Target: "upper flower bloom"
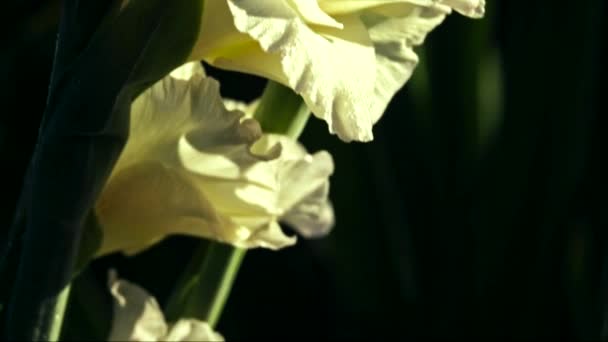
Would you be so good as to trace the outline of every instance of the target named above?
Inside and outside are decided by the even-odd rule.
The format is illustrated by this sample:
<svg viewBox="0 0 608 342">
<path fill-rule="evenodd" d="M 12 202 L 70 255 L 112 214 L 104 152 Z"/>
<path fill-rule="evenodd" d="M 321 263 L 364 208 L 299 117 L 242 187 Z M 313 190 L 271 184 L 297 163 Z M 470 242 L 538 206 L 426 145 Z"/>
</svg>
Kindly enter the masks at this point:
<svg viewBox="0 0 608 342">
<path fill-rule="evenodd" d="M 443 20 L 453 9 L 465 15 L 476 18 L 484 15 L 485 0 L 229 0 L 205 0 L 200 38 L 191 55 L 191 59 L 202 59 L 217 67 L 259 75 L 286 85 L 302 96 L 313 113 L 328 123 L 329 129 L 343 140 L 372 141 L 372 125 L 379 120 L 390 100 L 409 78 L 418 60 L 412 47 L 422 44 L 427 34 Z"/>
<path fill-rule="evenodd" d="M 108 341 L 224 341 L 223 337 L 212 329 L 208 323 L 194 319 L 182 319 L 169 327 L 155 298 L 148 294 L 146 290 L 130 282 L 117 278 L 116 273 L 111 270 L 108 285 L 114 300 L 114 312 L 112 325 Z"/>
<path fill-rule="evenodd" d="M 263 135 L 258 123 L 240 111 L 227 109 L 220 96 L 218 82 L 205 76 L 200 63 L 190 63 L 176 70 L 138 97 L 132 105 L 130 138 L 96 204 L 96 211 L 104 236 L 98 256 L 119 250 L 129 254 L 135 253 L 171 234 L 185 234 L 212 239 L 244 248 L 261 247 L 276 249 L 293 244 L 296 239 L 285 235 L 278 224 L 279 219 L 288 223 L 305 237 L 325 235 L 333 225 L 333 212 L 328 199 L 329 177 L 333 172 L 332 157 L 324 151 L 311 155 L 297 142 L 281 135 Z"/>
</svg>

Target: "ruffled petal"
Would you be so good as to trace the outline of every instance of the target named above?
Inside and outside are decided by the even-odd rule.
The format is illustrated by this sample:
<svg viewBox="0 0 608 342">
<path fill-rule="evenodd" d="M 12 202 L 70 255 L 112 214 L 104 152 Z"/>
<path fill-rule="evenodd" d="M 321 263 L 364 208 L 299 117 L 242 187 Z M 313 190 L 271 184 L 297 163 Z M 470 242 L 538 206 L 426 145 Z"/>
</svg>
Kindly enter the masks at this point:
<svg viewBox="0 0 608 342">
<path fill-rule="evenodd" d="M 181 319 L 169 328 L 158 303 L 146 290 L 133 283 L 117 278 L 116 272 L 112 270 L 109 273 L 109 280 L 108 285 L 114 300 L 114 311 L 111 330 L 108 340 L 113 341 L 224 341 L 223 336 L 214 331 L 208 323 L 194 319 Z"/>
<path fill-rule="evenodd" d="M 248 158 L 234 158 L 227 150 L 222 154 L 209 153 L 194 148 L 183 139 L 179 148 L 180 159 L 196 192 L 200 193 L 211 200 L 216 211 L 222 214 L 231 223 L 226 225 L 234 228 L 222 230 L 214 239 L 242 248 L 253 248 L 260 247 L 275 250 L 293 245 L 297 240 L 293 237 L 289 237 L 276 225 L 277 217 L 282 213 L 277 204 L 279 185 L 277 179 L 277 166 L 282 157 L 282 146 L 277 143 L 266 143 L 264 136 L 252 146 L 252 154 L 273 154 L 277 146 L 281 147 L 277 159 L 265 161 L 255 160 Z M 234 232 L 226 236 L 226 232 Z"/>
<path fill-rule="evenodd" d="M 324 151 L 318 152 L 313 155 L 308 154 L 302 145 L 298 144 L 286 137 L 278 135 L 266 135 L 265 139 L 279 142 L 283 147 L 283 154 L 277 163 L 281 163 L 279 168 L 278 180 L 280 189 L 277 204 L 281 211 L 280 220 L 289 224 L 297 232 L 304 237 L 308 238 L 326 236 L 334 224 L 334 212 L 328 197 L 329 193 L 329 178 L 334 172 L 333 160 L 330 154 Z"/>
<path fill-rule="evenodd" d="M 447 13 L 442 7 L 415 7 L 407 16 L 395 17 L 370 12 L 362 15 L 362 19 L 366 26 L 373 42 L 376 55 L 376 79 L 372 102 L 374 105 L 372 122 L 376 123 L 379 119 L 394 95 L 410 78 L 418 62 L 418 57 L 412 48 L 423 43 L 427 34 L 443 21 Z"/>
<path fill-rule="evenodd" d="M 473 18 L 482 18 L 485 14 L 485 0 L 442 0 L 441 2 L 446 5 L 451 7 L 458 12 L 466 16 Z"/>
<path fill-rule="evenodd" d="M 319 26 L 313 31 L 297 12 L 285 2 L 275 1 L 229 0 L 229 7 L 234 17 L 234 24 L 240 32 L 246 33 L 259 43 L 263 51 L 275 57 L 257 65 L 267 67 L 270 71 L 262 70 L 259 74 L 285 84 L 301 95 L 313 113 L 327 122 L 332 133 L 336 133 L 345 141 L 367 141 L 372 139 L 372 124 L 369 112 L 371 106 L 366 95 L 372 92 L 375 78 L 374 55 L 373 47 L 365 28 L 357 16 L 344 16 L 333 18 L 343 25 L 343 29 Z M 243 56 L 243 59 L 230 59 L 229 63 L 218 61 L 221 66 L 233 68 L 248 56 Z M 273 64 L 278 62 L 282 75 L 277 76 L 277 66 Z M 246 65 L 237 69 L 248 69 Z"/>
<path fill-rule="evenodd" d="M 164 340 L 167 341 L 193 341 L 204 342 L 202 341 L 216 342 L 225 341 L 222 335 L 214 331 L 208 323 L 192 319 L 182 319 L 173 325 Z"/>
<path fill-rule="evenodd" d="M 98 256 L 121 250 L 127 254 L 137 253 L 170 234 L 186 234 L 228 242 L 237 239 L 239 227 L 233 224 L 214 205 L 217 199 L 205 197 L 205 193 L 197 190 L 179 155 L 179 145 L 185 143 L 198 151 L 205 151 L 215 158 L 209 159 L 206 168 L 224 170 L 220 161 L 227 161 L 243 166 L 278 157 L 281 149 L 277 146 L 269 149 L 267 154 L 256 154 L 249 149 L 262 135 L 259 125 L 255 120 L 245 118 L 243 112 L 226 110 L 220 95 L 218 82 L 206 77 L 199 63 L 190 63 L 179 68 L 150 88 L 133 102 L 131 114 L 131 132 L 128 142 L 96 204 L 96 212 L 105 233 Z"/>
<path fill-rule="evenodd" d="M 276 250 L 294 244 L 297 238 L 285 234 L 277 223 L 281 217 L 295 207 L 315 190 L 295 185 L 285 186 L 286 180 L 294 176 L 305 179 L 296 172 L 292 175 L 285 171 L 300 163 L 306 165 L 315 159 L 294 141 L 286 138 L 273 138 L 262 134 L 258 123 L 240 110 L 252 111 L 256 104 L 247 106 L 227 101 L 228 109 L 219 95 L 219 87 L 216 81 L 205 77 L 199 64 L 189 64 L 175 71 L 140 96 L 133 104 L 131 135 L 126 147 L 96 204 L 96 210 L 104 235 L 98 256 L 118 251 L 128 254 L 137 253 L 171 234 L 182 234 L 206 238 L 244 248 L 262 247 Z M 293 193 L 295 199 L 286 204 L 286 193 Z M 326 183 L 331 172 L 324 174 Z"/>
<path fill-rule="evenodd" d="M 219 84 L 216 80 L 206 77 L 199 62 L 186 64 L 172 72 L 169 76 L 162 79 L 141 95 L 133 102 L 131 109 L 131 125 L 129 139 L 113 171 L 117 172 L 133 163 L 148 159 L 159 160 L 172 164 L 176 163 L 177 144 L 182 136 L 195 136 L 192 142 L 198 149 L 213 149 L 219 146 L 249 146 L 261 137 L 262 133 L 260 126 L 255 120 L 245 119 L 241 111 L 230 111 L 225 108 L 219 92 Z"/>
<path fill-rule="evenodd" d="M 229 214 L 230 220 L 241 228 L 240 239 L 231 241 L 232 244 L 245 248 L 260 247 L 272 249 L 278 249 L 294 244 L 296 238 L 285 235 L 276 221 L 284 221 L 293 226 L 296 231 L 305 237 L 316 237 L 328 233 L 334 222 L 333 211 L 328 199 L 329 178 L 333 171 L 333 160 L 327 152 L 319 152 L 311 156 L 298 142 L 280 135 L 266 134 L 251 147 L 257 153 L 263 153 L 274 146 L 281 146 L 281 154 L 277 159 L 249 164 L 211 162 L 216 156 L 190 148 L 188 145 L 183 145 L 180 151 L 182 159 L 190 161 L 184 166 L 191 172 L 192 182 L 200 193 L 213 200 L 213 205 L 220 212 Z M 224 166 L 216 169 L 204 166 L 212 164 Z"/>
<path fill-rule="evenodd" d="M 280 219 L 288 224 L 301 235 L 306 238 L 315 238 L 322 237 L 328 234 L 335 224 L 334 210 L 329 199 L 329 177 L 333 172 L 334 168 L 333 161 L 330 154 L 323 151 L 315 154 L 308 158 L 301 159 L 294 163 L 291 168 L 286 169 L 282 177 L 282 187 L 287 190 L 282 192 L 280 200 L 282 206 L 288 209 Z"/>
<path fill-rule="evenodd" d="M 389 0 L 383 1 L 361 0 L 229 0 L 225 1 L 207 1 L 200 40 L 202 48 L 197 51 L 197 56 L 217 67 L 254 74 L 282 83 L 301 95 L 313 114 L 327 122 L 330 132 L 337 134 L 344 141 L 368 141 L 373 139 L 372 126 L 381 116 L 393 95 L 409 78 L 418 60 L 411 47 L 421 44 L 425 35 L 443 20 L 453 9 L 467 16 L 478 18 L 484 15 L 485 0 Z M 382 24 L 375 23 L 370 31 L 369 17 L 380 16 L 385 17 Z M 394 22 L 383 22 L 390 19 L 398 20 Z M 231 20 L 234 26 L 225 23 Z"/>
<path fill-rule="evenodd" d="M 162 340 L 168 330 L 163 314 L 155 298 L 151 296 L 142 288 L 127 281 L 118 279 L 115 272 L 111 270 L 108 284 L 114 300 L 114 307 L 112 325 L 108 341 L 157 341 Z"/>
<path fill-rule="evenodd" d="M 277 206 L 282 213 L 280 220 L 290 225 L 300 235 L 306 238 L 313 238 L 325 236 L 329 233 L 335 224 L 335 219 L 333 207 L 329 199 L 330 177 L 334 171 L 333 159 L 329 153 L 322 151 L 309 155 L 303 146 L 284 136 L 271 134 L 265 136 L 253 146 L 263 144 L 270 145 L 275 144 L 283 146 L 281 160 L 282 166 L 277 185 L 281 188 Z M 249 104 L 225 98 L 226 107 L 230 109 L 237 109 L 243 111 L 248 118 L 255 112 L 259 102 L 255 101 Z"/>
</svg>

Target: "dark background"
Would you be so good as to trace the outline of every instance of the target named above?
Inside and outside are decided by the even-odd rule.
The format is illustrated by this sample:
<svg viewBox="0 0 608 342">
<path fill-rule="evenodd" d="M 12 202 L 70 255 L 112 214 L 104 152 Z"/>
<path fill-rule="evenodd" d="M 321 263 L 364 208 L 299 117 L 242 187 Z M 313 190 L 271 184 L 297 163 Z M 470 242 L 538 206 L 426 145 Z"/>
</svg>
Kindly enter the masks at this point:
<svg viewBox="0 0 608 342">
<path fill-rule="evenodd" d="M 582 340 L 606 340 L 608 333 L 607 181 L 604 163 L 607 127 L 605 92 L 607 44 L 604 0 L 563 1 L 559 0 L 515 1 L 489 1 L 487 18 L 478 22 L 453 14 L 429 36 L 423 49 L 417 49 L 423 59 L 412 80 L 396 96 L 374 131 L 375 142 L 367 144 L 345 144 L 328 134 L 324 122 L 311 120 L 301 140 L 311 150 L 328 149 L 337 161 L 331 194 L 338 222 L 330 237 L 315 241 L 300 240 L 296 246 L 277 252 L 258 250 L 248 252 L 218 328 L 230 341 L 247 338 L 336 339 L 406 337 L 431 338 L 474 336 L 502 338 L 564 338 Z M 0 225 L 6 235 L 45 104 L 59 13 L 59 1 L 5 1 L 0 19 L 0 138 L 1 182 Z M 117 268 L 120 275 L 147 288 L 163 303 L 198 242 L 184 237 L 175 237 L 134 258 L 111 256 L 97 261 L 76 280 L 64 336 L 70 339 L 103 336 L 110 302 L 104 283 L 108 267 Z M 262 93 L 263 79 L 209 69 L 209 73 L 221 80 L 223 95 L 249 101 Z M 0 282 L 5 299 L 11 278 L 10 271 Z"/>
</svg>

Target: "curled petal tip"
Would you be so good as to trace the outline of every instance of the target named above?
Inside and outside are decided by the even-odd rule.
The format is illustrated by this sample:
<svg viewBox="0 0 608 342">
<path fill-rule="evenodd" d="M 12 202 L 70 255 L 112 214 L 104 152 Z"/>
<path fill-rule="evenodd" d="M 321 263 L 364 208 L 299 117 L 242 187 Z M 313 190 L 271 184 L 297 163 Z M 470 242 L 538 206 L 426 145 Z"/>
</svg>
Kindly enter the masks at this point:
<svg viewBox="0 0 608 342">
<path fill-rule="evenodd" d="M 482 18 L 485 14 L 485 0 L 445 0 L 444 3 L 449 6 L 453 8 L 458 12 L 466 16 L 473 18 Z"/>
<path fill-rule="evenodd" d="M 243 120 L 239 126 L 237 126 L 238 135 L 242 137 L 247 141 L 255 141 L 262 137 L 263 133 L 260 125 L 257 121 L 253 119 L 248 118 Z"/>
<path fill-rule="evenodd" d="M 473 18 L 482 18 L 485 14 L 485 0 L 479 0 L 477 3 L 477 4 L 470 13 L 470 16 Z"/>
</svg>

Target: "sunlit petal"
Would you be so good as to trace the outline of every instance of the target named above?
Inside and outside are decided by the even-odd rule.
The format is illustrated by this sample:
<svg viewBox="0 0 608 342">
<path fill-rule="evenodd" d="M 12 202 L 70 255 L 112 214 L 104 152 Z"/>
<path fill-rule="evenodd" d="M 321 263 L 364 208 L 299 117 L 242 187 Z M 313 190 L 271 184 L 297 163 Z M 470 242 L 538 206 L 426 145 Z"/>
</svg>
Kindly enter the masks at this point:
<svg viewBox="0 0 608 342">
<path fill-rule="evenodd" d="M 413 48 L 423 42 L 426 35 L 454 10 L 475 19 L 484 15 L 485 0 L 216 0 L 207 0 L 205 6 L 203 24 L 199 44 L 192 57 L 202 59 L 217 67 L 258 75 L 286 85 L 301 96 L 315 116 L 327 122 L 330 132 L 336 134 L 344 141 L 368 141 L 373 139 L 372 127 L 382 115 L 393 96 L 409 79 L 418 61 Z M 369 19 L 380 16 L 383 20 Z"/>
<path fill-rule="evenodd" d="M 275 250 L 295 244 L 297 237 L 284 234 L 278 223 L 286 213 L 293 211 L 294 203 L 281 200 L 288 194 L 305 198 L 311 190 L 294 185 L 286 187 L 283 183 L 291 176 L 285 171 L 294 163 L 304 162 L 313 171 L 316 159 L 311 156 L 295 141 L 284 137 L 274 138 L 262 134 L 259 124 L 250 117 L 255 106 L 222 100 L 217 81 L 207 77 L 199 64 L 188 64 L 178 69 L 143 93 L 133 104 L 131 118 L 131 134 L 124 150 L 96 204 L 96 213 L 103 231 L 103 240 L 97 256 L 119 251 L 127 254 L 135 254 L 158 242 L 170 234 L 181 234 L 210 239 L 243 248 L 267 248 Z M 325 172 L 317 182 L 327 182 L 331 172 Z M 327 202 L 327 193 L 315 199 Z M 248 111 L 247 115 L 238 108 Z"/>
</svg>

